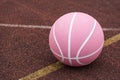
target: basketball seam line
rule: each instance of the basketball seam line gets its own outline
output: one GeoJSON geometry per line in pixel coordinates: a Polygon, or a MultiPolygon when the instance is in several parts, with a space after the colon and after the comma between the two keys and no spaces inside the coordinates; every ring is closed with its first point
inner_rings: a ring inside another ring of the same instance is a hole
{"type": "Polygon", "coordinates": [[[77,54],[76,55],[76,59],[79,64],[81,64],[81,63],[78,58],[82,50],[91,37],[95,29],[96,25],[96,21],[95,19],[93,26],[93,27],[90,33],[83,43],[78,50],[77,54]]]}
{"type": "Polygon", "coordinates": [[[69,31],[68,36],[68,59],[71,66],[72,64],[72,62],[70,58],[71,58],[71,38],[72,30],[75,19],[75,18],[77,14],[78,13],[74,13],[70,23],[69,31]]]}
{"type": "Polygon", "coordinates": [[[59,44],[56,37],[55,32],[55,24],[53,27],[53,36],[56,44],[59,50],[62,57],[62,63],[64,60],[64,56],[59,44]]]}
{"type": "MultiPolygon", "coordinates": [[[[77,58],[80,59],[82,59],[87,58],[91,56],[95,55],[95,53],[96,53],[101,49],[102,49],[104,42],[103,42],[99,48],[90,54],[85,56],[81,56],[77,58]]],[[[63,57],[61,55],[57,54],[57,52],[56,52],[52,49],[51,49],[53,53],[54,51],[55,55],[59,56],[57,57],[63,57]]],[[[64,57],[64,59],[68,59],[68,57],[64,57]]],[[[76,59],[76,57],[72,58],[69,59],[76,59]]]]}

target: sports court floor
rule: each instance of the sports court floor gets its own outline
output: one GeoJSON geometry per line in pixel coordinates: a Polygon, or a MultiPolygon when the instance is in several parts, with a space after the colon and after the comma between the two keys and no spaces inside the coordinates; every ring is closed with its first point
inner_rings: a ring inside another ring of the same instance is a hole
{"type": "Polygon", "coordinates": [[[120,0],[67,0],[0,0],[0,80],[120,80],[120,0]],[[49,48],[48,41],[49,32],[51,27],[55,20],[64,14],[70,12],[75,12],[73,11],[78,11],[87,13],[97,19],[101,25],[104,31],[105,37],[105,42],[103,51],[99,58],[91,64],[87,66],[75,68],[64,65],[57,61],[55,57],[52,54],[49,48]]]}

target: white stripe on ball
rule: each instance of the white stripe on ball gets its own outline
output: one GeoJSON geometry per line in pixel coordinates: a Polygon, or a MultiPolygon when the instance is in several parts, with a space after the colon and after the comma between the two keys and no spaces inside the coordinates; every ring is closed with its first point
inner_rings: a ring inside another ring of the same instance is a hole
{"type": "Polygon", "coordinates": [[[84,47],[92,35],[95,29],[96,25],[96,21],[95,19],[93,27],[87,38],[85,40],[78,50],[76,57],[76,60],[80,65],[81,63],[78,58],[81,52],[81,51],[84,47]]]}
{"type": "MultiPolygon", "coordinates": [[[[83,59],[93,56],[99,51],[102,49],[104,42],[103,42],[99,48],[93,52],[88,55],[78,57],[78,59],[83,59]]],[[[54,54],[59,57],[63,57],[60,55],[52,49],[51,49],[54,54]]],[[[69,58],[72,60],[76,60],[76,57],[71,57],[73,58],[69,58]]],[[[64,57],[64,59],[68,59],[68,57],[64,57]]]]}
{"type": "Polygon", "coordinates": [[[73,26],[74,20],[75,22],[75,18],[77,14],[78,13],[74,13],[72,19],[70,23],[70,26],[68,36],[68,59],[71,66],[72,64],[72,60],[70,59],[71,57],[71,35],[73,26]]]}
{"type": "Polygon", "coordinates": [[[62,60],[63,63],[64,61],[64,56],[59,44],[55,34],[55,24],[53,27],[53,36],[56,44],[60,52],[62,60]]]}

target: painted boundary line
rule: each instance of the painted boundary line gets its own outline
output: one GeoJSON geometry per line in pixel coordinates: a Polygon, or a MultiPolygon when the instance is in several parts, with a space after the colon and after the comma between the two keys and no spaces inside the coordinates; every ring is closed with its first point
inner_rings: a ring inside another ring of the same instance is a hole
{"type": "MultiPolygon", "coordinates": [[[[10,27],[23,28],[34,28],[47,29],[51,29],[51,26],[38,25],[27,25],[15,24],[6,24],[0,23],[0,26],[6,27],[10,27]]],[[[120,28],[103,28],[103,31],[120,31],[120,28]]]]}
{"type": "Polygon", "coordinates": [[[21,28],[36,28],[47,29],[51,29],[51,26],[47,26],[39,25],[41,26],[37,25],[27,25],[15,24],[1,24],[0,22],[0,26],[6,27],[10,27],[21,28]]]}
{"type": "Polygon", "coordinates": [[[33,73],[32,73],[29,75],[18,80],[36,80],[41,77],[45,76],[45,75],[55,71],[63,67],[64,67],[64,65],[58,61],[58,62],[51,64],[50,65],[39,70],[33,73]]]}
{"type": "MultiPolygon", "coordinates": [[[[49,74],[50,73],[51,73],[60,69],[64,67],[64,65],[58,61],[58,62],[51,64],[47,66],[46,67],[39,70],[24,77],[18,80],[37,80],[39,78],[49,74]]],[[[120,33],[112,37],[107,39],[104,44],[104,47],[106,47],[120,40],[120,33]]]]}
{"type": "Polygon", "coordinates": [[[112,44],[113,43],[114,43],[120,40],[120,33],[112,37],[107,39],[104,44],[104,47],[106,47],[112,44]]]}

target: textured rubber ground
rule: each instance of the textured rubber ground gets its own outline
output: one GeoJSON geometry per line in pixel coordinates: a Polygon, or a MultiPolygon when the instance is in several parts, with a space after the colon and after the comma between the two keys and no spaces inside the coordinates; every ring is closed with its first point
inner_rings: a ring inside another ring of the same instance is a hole
{"type": "MultiPolygon", "coordinates": [[[[13,24],[34,25],[41,25],[52,26],[52,25],[57,18],[66,13],[76,11],[80,11],[85,12],[96,18],[100,23],[103,28],[120,28],[120,22],[119,24],[120,18],[119,19],[120,13],[120,4],[119,6],[120,2],[119,0],[88,0],[90,1],[80,0],[49,0],[4,0],[0,1],[0,24],[13,24]]],[[[0,80],[17,80],[26,76],[56,62],[58,62],[57,61],[50,51],[48,43],[49,29],[27,28],[16,28],[0,26],[0,80]]],[[[65,66],[55,71],[53,71],[46,75],[38,78],[38,80],[119,80],[120,78],[120,47],[120,41],[117,41],[109,46],[105,47],[104,48],[101,55],[96,61],[89,65],[84,67],[74,68],[67,66],[65,66]]],[[[105,38],[106,40],[111,37],[120,33],[120,31],[105,31],[105,38]]]]}

